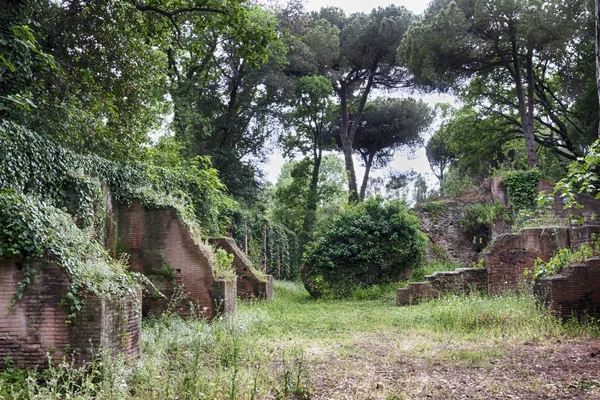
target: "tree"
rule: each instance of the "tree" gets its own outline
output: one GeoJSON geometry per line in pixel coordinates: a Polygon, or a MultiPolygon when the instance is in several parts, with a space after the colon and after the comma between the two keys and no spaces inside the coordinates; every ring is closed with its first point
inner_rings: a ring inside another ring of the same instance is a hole
{"type": "Polygon", "coordinates": [[[111,158],[126,159],[143,157],[145,145],[150,144],[149,132],[160,129],[162,116],[169,112],[169,102],[166,98],[169,72],[180,54],[192,52],[191,44],[184,41],[184,36],[194,30],[235,31],[239,40],[249,44],[245,54],[250,63],[260,60],[268,54],[267,45],[273,35],[252,26],[248,12],[239,0],[224,3],[210,0],[200,4],[192,0],[175,1],[171,0],[150,1],[102,0],[23,1],[11,0],[9,12],[0,18],[8,17],[7,24],[1,23],[0,96],[0,107],[11,109],[0,111],[3,118],[8,118],[41,133],[57,137],[65,144],[78,150],[96,152],[111,158]],[[15,99],[24,104],[15,108],[15,99]]]}
{"type": "Polygon", "coordinates": [[[331,98],[333,91],[330,81],[326,78],[321,76],[304,76],[297,79],[295,94],[290,103],[293,108],[288,115],[289,125],[292,128],[289,133],[282,138],[285,152],[288,153],[299,150],[303,155],[310,155],[311,159],[312,171],[306,198],[306,213],[303,224],[303,231],[310,234],[316,220],[316,214],[319,197],[318,192],[318,186],[321,164],[324,150],[331,146],[333,132],[337,125],[338,119],[338,111],[331,98]]]}
{"type": "Polygon", "coordinates": [[[507,0],[474,2],[469,0],[447,1],[432,2],[423,20],[413,25],[399,48],[399,56],[404,59],[417,81],[426,86],[447,87],[474,78],[490,79],[506,86],[502,100],[495,96],[492,101],[511,108],[516,106],[520,128],[525,139],[529,166],[535,166],[537,162],[534,131],[536,97],[540,99],[540,90],[547,94],[547,90],[538,85],[536,94],[536,84],[547,81],[548,66],[567,50],[571,40],[577,33],[584,17],[582,1],[535,0],[519,1],[507,0]]]}
{"type": "Polygon", "coordinates": [[[360,201],[364,200],[370,172],[372,168],[380,168],[386,166],[393,158],[395,151],[402,148],[408,151],[414,151],[415,147],[423,143],[421,133],[428,128],[433,119],[432,111],[424,102],[409,98],[404,99],[392,98],[377,98],[366,106],[362,123],[357,130],[354,147],[361,157],[365,168],[365,172],[360,191],[360,201]]]}
{"type": "Polygon", "coordinates": [[[410,85],[410,79],[405,70],[396,62],[395,51],[401,38],[414,18],[413,14],[403,7],[390,6],[385,8],[374,9],[370,14],[356,13],[348,17],[341,10],[333,8],[324,8],[318,13],[312,13],[310,27],[304,38],[304,42],[310,48],[313,62],[319,74],[328,77],[333,84],[335,92],[340,102],[341,121],[340,126],[340,137],[349,183],[349,201],[354,202],[360,200],[352,156],[354,149],[354,142],[368,98],[372,90],[378,88],[391,89],[410,85]]]}
{"type": "Polygon", "coordinates": [[[321,161],[315,197],[316,201],[315,208],[312,208],[312,189],[310,185],[314,168],[312,158],[306,158],[300,161],[291,161],[284,164],[276,185],[274,208],[270,211],[274,221],[283,225],[290,230],[300,235],[304,243],[312,233],[312,228],[315,223],[337,212],[346,199],[346,193],[344,188],[346,184],[346,177],[342,161],[334,156],[324,156],[321,161]],[[307,220],[312,221],[311,230],[307,231],[307,220]]]}

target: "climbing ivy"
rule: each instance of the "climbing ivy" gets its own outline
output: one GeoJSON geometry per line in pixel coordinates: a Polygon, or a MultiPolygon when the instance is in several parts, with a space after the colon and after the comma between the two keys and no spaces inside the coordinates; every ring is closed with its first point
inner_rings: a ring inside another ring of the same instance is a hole
{"type": "Polygon", "coordinates": [[[35,276],[36,270],[30,266],[32,262],[55,262],[63,268],[70,278],[68,291],[63,300],[70,310],[69,320],[73,319],[83,306],[85,295],[90,292],[98,296],[114,296],[121,297],[135,294],[141,283],[149,283],[142,275],[128,271],[126,263],[122,260],[112,260],[100,243],[92,239],[93,233],[89,228],[81,229],[76,226],[71,215],[35,197],[23,194],[11,189],[0,189],[0,258],[17,258],[29,263],[25,270],[25,277],[19,284],[13,303],[22,297],[27,286],[35,276]]]}
{"type": "Polygon", "coordinates": [[[504,177],[504,183],[506,187],[509,200],[514,214],[518,214],[521,210],[532,210],[536,207],[537,193],[537,185],[539,181],[540,175],[539,171],[534,169],[521,171],[509,171],[504,177]]]}
{"type": "Polygon", "coordinates": [[[117,201],[124,202],[140,200],[148,207],[169,207],[175,209],[188,225],[193,225],[195,220],[199,222],[205,234],[219,234],[225,232],[230,223],[230,217],[236,204],[228,195],[225,187],[218,178],[218,171],[210,166],[210,158],[197,157],[185,165],[172,168],[167,168],[141,163],[114,162],[91,154],[78,154],[15,124],[5,121],[0,123],[0,173],[0,188],[13,188],[23,193],[36,195],[49,204],[73,214],[81,228],[89,227],[102,221],[101,213],[103,209],[101,183],[107,185],[117,201]]]}
{"type": "Polygon", "coordinates": [[[281,225],[274,223],[259,213],[239,209],[233,218],[232,233],[239,247],[243,250],[246,237],[248,245],[248,257],[256,268],[263,268],[268,273],[279,279],[295,280],[299,277],[300,247],[297,236],[292,232],[281,225]]]}

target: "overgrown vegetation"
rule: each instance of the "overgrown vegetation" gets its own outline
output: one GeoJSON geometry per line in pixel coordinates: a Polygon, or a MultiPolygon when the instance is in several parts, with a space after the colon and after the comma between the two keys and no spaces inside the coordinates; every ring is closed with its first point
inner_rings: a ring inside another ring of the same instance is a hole
{"type": "Polygon", "coordinates": [[[510,171],[505,174],[503,181],[506,187],[510,204],[514,215],[516,215],[521,211],[530,211],[534,210],[537,204],[537,187],[540,177],[539,171],[532,169],[533,170],[519,171],[510,171]]]}
{"type": "MultiPolygon", "coordinates": [[[[425,301],[412,307],[396,307],[389,291],[381,299],[315,300],[298,283],[276,282],[275,302],[243,303],[236,318],[221,318],[211,324],[197,319],[184,320],[174,315],[144,321],[142,335],[142,359],[130,366],[122,358],[105,355],[96,359],[89,368],[74,368],[65,363],[44,371],[8,369],[0,373],[0,397],[18,400],[35,398],[132,399],[208,398],[213,399],[310,397],[318,388],[318,365],[325,363],[328,369],[340,358],[356,379],[366,372],[362,363],[354,364],[356,339],[377,337],[389,357],[396,347],[408,348],[402,354],[427,366],[429,349],[438,343],[448,350],[457,346],[473,353],[480,353],[486,360],[496,362],[513,345],[523,346],[523,342],[547,345],[572,338],[599,338],[600,333],[597,324],[571,321],[565,324],[540,307],[532,296],[522,294],[499,297],[480,295],[451,295],[438,300],[425,301]],[[388,343],[388,336],[399,340],[388,343]]],[[[451,358],[446,363],[454,365],[451,358]]]]}
{"type": "Polygon", "coordinates": [[[227,194],[225,186],[219,181],[218,174],[207,158],[196,158],[185,164],[171,168],[159,167],[150,164],[113,162],[91,154],[78,154],[17,125],[4,121],[0,123],[0,168],[3,172],[0,176],[0,188],[12,188],[27,194],[35,195],[61,209],[72,212],[84,227],[94,225],[95,219],[102,220],[104,208],[100,184],[106,184],[117,201],[124,202],[139,200],[149,207],[167,207],[175,209],[189,226],[200,223],[204,234],[222,233],[228,228],[235,203],[227,194]]]}
{"type": "Polygon", "coordinates": [[[24,280],[19,283],[18,291],[14,295],[14,301],[21,299],[36,272],[32,265],[39,262],[53,262],[62,267],[70,278],[70,284],[64,300],[70,311],[68,319],[73,319],[81,308],[89,292],[99,296],[134,296],[141,283],[149,283],[142,275],[128,271],[127,260],[111,260],[102,245],[93,239],[93,232],[89,229],[80,230],[74,223],[71,215],[33,197],[4,189],[0,193],[0,258],[9,259],[15,258],[23,260],[27,263],[24,280]]]}
{"type": "Polygon", "coordinates": [[[308,291],[315,297],[328,296],[348,296],[355,286],[364,286],[389,283],[399,280],[405,270],[419,266],[424,259],[426,240],[425,235],[419,230],[420,226],[419,220],[413,212],[409,211],[405,203],[397,201],[385,203],[379,198],[373,198],[355,206],[351,206],[337,216],[324,222],[316,231],[314,241],[307,245],[303,258],[302,279],[308,291]]]}
{"type": "Polygon", "coordinates": [[[568,248],[561,249],[546,262],[539,258],[536,259],[533,270],[533,277],[536,279],[542,277],[552,276],[565,271],[568,266],[585,261],[594,256],[600,255],[600,243],[595,239],[590,243],[584,243],[574,251],[568,248]]]}
{"type": "Polygon", "coordinates": [[[501,221],[511,222],[510,214],[506,207],[501,202],[494,202],[492,203],[480,203],[467,205],[462,208],[463,214],[459,219],[460,227],[463,233],[469,237],[473,238],[473,242],[479,250],[485,248],[492,239],[492,234],[491,230],[494,223],[501,221]]]}

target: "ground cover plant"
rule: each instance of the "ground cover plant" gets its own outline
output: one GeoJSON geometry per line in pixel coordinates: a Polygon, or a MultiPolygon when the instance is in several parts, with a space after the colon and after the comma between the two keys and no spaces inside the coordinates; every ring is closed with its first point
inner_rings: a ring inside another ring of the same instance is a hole
{"type": "Polygon", "coordinates": [[[298,283],[276,282],[276,300],[269,302],[249,302],[241,304],[237,318],[219,318],[212,325],[200,319],[183,320],[173,314],[145,320],[142,334],[143,356],[136,364],[120,358],[99,357],[89,368],[76,369],[65,363],[44,371],[7,370],[0,373],[0,399],[47,399],[51,398],[104,399],[362,399],[533,398],[582,399],[600,398],[600,362],[597,356],[600,328],[595,321],[562,323],[537,304],[532,296],[522,294],[499,297],[483,295],[448,296],[409,307],[397,307],[390,296],[373,300],[314,300],[298,283]]]}

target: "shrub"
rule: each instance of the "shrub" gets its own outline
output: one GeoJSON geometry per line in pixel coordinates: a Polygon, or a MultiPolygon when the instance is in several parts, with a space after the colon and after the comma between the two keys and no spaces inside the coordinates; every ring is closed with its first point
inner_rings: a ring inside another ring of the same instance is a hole
{"type": "Polygon", "coordinates": [[[491,230],[493,222],[504,220],[508,222],[510,218],[505,206],[498,202],[491,203],[475,204],[464,206],[462,210],[463,214],[459,219],[460,227],[463,233],[469,237],[473,238],[474,243],[479,250],[483,249],[487,245],[491,238],[491,230]]]}
{"type": "Polygon", "coordinates": [[[313,297],[347,297],[357,285],[364,287],[375,284],[384,284],[399,280],[406,270],[419,266],[424,258],[427,240],[425,235],[419,230],[420,226],[418,218],[403,202],[395,201],[384,204],[381,198],[375,198],[347,208],[339,215],[325,222],[316,229],[314,241],[308,243],[303,256],[302,279],[307,290],[313,297]]]}

